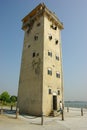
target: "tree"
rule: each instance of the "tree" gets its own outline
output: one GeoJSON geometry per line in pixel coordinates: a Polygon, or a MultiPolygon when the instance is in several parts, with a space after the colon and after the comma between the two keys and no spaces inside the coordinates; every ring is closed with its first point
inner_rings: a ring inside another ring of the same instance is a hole
{"type": "Polygon", "coordinates": [[[11,102],[15,103],[17,100],[17,96],[14,96],[14,95],[10,97],[11,102]]]}
{"type": "Polygon", "coordinates": [[[1,96],[1,100],[5,102],[9,102],[10,100],[10,96],[7,91],[6,91],[2,93],[1,96]]]}
{"type": "Polygon", "coordinates": [[[1,94],[0,96],[0,102],[1,100],[1,94]]]}

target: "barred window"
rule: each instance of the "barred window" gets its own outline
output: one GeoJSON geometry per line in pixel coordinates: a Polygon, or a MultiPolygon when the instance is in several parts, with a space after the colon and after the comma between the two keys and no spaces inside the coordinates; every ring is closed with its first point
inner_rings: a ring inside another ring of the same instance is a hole
{"type": "Polygon", "coordinates": [[[52,57],[52,52],[48,51],[48,56],[52,57]]]}
{"type": "Polygon", "coordinates": [[[60,73],[58,72],[56,72],[56,77],[59,78],[60,78],[60,73]]]}
{"type": "Polygon", "coordinates": [[[52,75],[52,69],[50,68],[48,68],[48,75],[52,75]]]}

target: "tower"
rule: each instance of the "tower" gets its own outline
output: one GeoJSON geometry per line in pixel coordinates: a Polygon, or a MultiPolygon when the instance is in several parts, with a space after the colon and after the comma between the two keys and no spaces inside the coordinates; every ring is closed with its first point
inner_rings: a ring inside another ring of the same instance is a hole
{"type": "Polygon", "coordinates": [[[31,115],[41,115],[42,111],[45,115],[49,115],[53,109],[55,111],[59,109],[59,102],[64,100],[63,99],[63,83],[62,64],[61,45],[61,30],[63,29],[63,25],[54,13],[53,13],[43,4],[39,4],[36,8],[32,10],[29,14],[22,19],[23,25],[22,24],[22,28],[24,31],[24,40],[22,56],[20,74],[19,82],[18,95],[18,102],[17,104],[19,108],[21,113],[27,113],[31,115]]]}

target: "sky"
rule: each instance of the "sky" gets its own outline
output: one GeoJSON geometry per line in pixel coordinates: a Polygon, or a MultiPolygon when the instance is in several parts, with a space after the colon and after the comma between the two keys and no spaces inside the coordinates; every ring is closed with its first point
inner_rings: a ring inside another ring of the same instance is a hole
{"type": "Polygon", "coordinates": [[[0,94],[5,91],[7,91],[12,95],[17,95],[18,91],[18,85],[20,72],[21,60],[23,44],[24,34],[23,30],[21,29],[22,25],[21,19],[25,16],[34,8],[40,3],[44,2],[49,9],[53,12],[55,12],[56,15],[64,25],[64,30],[62,30],[61,34],[62,44],[62,48],[63,68],[63,72],[64,92],[64,100],[72,100],[83,101],[87,101],[87,49],[87,0],[0,0],[0,94]]]}

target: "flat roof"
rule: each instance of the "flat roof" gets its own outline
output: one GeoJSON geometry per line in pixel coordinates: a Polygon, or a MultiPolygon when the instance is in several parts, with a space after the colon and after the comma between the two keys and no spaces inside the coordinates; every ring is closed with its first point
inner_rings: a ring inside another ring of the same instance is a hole
{"type": "Polygon", "coordinates": [[[27,15],[22,19],[22,23],[23,21],[24,23],[37,14],[41,12],[46,13],[47,16],[50,17],[51,20],[55,21],[55,22],[60,28],[61,29],[65,28],[63,27],[63,23],[61,22],[60,21],[56,15],[48,9],[44,3],[41,3],[35,8],[27,15]]]}

